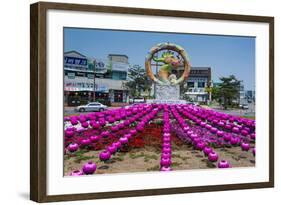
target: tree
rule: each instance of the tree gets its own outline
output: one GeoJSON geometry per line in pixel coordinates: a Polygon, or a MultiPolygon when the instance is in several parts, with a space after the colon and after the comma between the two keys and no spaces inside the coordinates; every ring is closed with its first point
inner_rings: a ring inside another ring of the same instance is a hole
{"type": "Polygon", "coordinates": [[[128,80],[124,85],[124,87],[128,89],[131,96],[135,97],[139,97],[143,91],[148,91],[150,94],[152,83],[148,78],[145,71],[141,66],[137,65],[132,65],[134,66],[130,66],[128,73],[128,80]]]}
{"type": "Polygon", "coordinates": [[[221,83],[216,87],[212,89],[213,98],[218,100],[219,103],[223,103],[224,110],[225,108],[226,110],[229,106],[233,105],[233,101],[238,98],[239,98],[239,94],[241,81],[237,80],[235,76],[233,75],[228,76],[230,77],[221,77],[220,79],[221,83]]]}

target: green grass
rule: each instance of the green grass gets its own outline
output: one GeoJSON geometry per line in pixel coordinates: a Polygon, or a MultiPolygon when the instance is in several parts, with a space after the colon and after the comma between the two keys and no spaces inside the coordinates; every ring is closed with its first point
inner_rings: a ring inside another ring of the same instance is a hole
{"type": "Polygon", "coordinates": [[[80,155],[75,157],[77,158],[74,160],[76,163],[80,163],[82,161],[92,159],[96,157],[94,156],[86,156],[80,155]]]}

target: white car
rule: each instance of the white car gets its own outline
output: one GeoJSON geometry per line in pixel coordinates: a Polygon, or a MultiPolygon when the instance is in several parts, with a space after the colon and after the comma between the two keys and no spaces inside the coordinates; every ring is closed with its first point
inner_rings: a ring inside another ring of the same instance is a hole
{"type": "Polygon", "coordinates": [[[94,111],[99,111],[99,112],[103,111],[107,109],[107,106],[102,104],[98,102],[90,102],[92,103],[88,103],[87,105],[82,105],[75,108],[75,110],[79,112],[94,111]]]}
{"type": "Polygon", "coordinates": [[[249,109],[249,105],[247,104],[241,104],[240,103],[239,108],[244,109],[249,109]]]}

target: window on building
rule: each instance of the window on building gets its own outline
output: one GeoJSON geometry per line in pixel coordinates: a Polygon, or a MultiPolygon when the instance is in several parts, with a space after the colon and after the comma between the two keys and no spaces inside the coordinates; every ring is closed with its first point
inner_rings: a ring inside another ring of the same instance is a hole
{"type": "Polygon", "coordinates": [[[87,74],[87,77],[90,79],[94,79],[94,75],[92,74],[87,74]]]}
{"type": "Polygon", "coordinates": [[[75,73],[73,72],[67,72],[67,75],[69,79],[74,79],[75,77],[75,73]]]}
{"type": "Polygon", "coordinates": [[[126,72],[114,71],[112,73],[112,79],[119,80],[126,80],[127,73],[126,72]]]}
{"type": "Polygon", "coordinates": [[[86,73],[78,72],[77,71],[76,76],[83,77],[87,76],[86,75],[86,73]]]}
{"type": "Polygon", "coordinates": [[[205,82],[198,82],[198,88],[204,88],[205,86],[205,82]]]}
{"type": "Polygon", "coordinates": [[[190,88],[193,88],[194,86],[194,82],[187,82],[187,86],[190,88]]]}

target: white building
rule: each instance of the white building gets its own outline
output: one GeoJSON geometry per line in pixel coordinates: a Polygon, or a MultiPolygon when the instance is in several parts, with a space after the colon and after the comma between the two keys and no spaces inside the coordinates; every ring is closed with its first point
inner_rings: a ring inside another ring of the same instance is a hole
{"type": "Polygon", "coordinates": [[[124,103],[128,101],[128,91],[124,88],[123,84],[127,81],[127,74],[129,67],[128,58],[126,55],[112,54],[108,55],[108,59],[88,58],[80,53],[76,51],[70,51],[64,53],[64,79],[65,103],[71,105],[84,104],[94,99],[101,102],[106,103],[124,103]]]}
{"type": "Polygon", "coordinates": [[[191,70],[187,81],[185,86],[187,87],[187,92],[185,92],[185,96],[186,94],[192,101],[196,102],[200,102],[207,103],[207,102],[209,99],[209,95],[206,91],[206,87],[207,87],[210,85],[211,81],[211,68],[209,67],[191,67],[191,70]]]}

